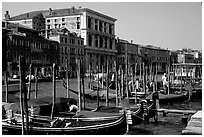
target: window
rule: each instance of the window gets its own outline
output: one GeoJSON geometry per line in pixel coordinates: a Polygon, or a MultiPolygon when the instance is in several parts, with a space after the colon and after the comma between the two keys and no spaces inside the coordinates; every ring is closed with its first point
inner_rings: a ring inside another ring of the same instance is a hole
{"type": "Polygon", "coordinates": [[[81,45],[83,45],[83,41],[81,41],[81,45]]]}
{"type": "Polygon", "coordinates": [[[92,18],[88,17],[88,28],[91,29],[91,19],[92,18]]]}
{"type": "Polygon", "coordinates": [[[98,35],[95,35],[95,46],[98,47],[98,35]]]}
{"type": "Polygon", "coordinates": [[[47,23],[50,23],[50,19],[49,20],[48,18],[47,23]]]}
{"type": "Polygon", "coordinates": [[[47,25],[47,29],[50,29],[50,25],[47,25]]]}
{"type": "Polygon", "coordinates": [[[80,19],[80,17],[77,17],[77,21],[81,20],[80,19]]]}
{"type": "Polygon", "coordinates": [[[63,37],[61,37],[61,41],[63,44],[63,37]]]}
{"type": "Polygon", "coordinates": [[[112,34],[112,25],[110,23],[109,28],[109,33],[112,34]]]}
{"type": "Polygon", "coordinates": [[[102,31],[102,22],[100,20],[99,25],[99,31],[102,31]]]}
{"type": "Polygon", "coordinates": [[[67,38],[65,38],[65,43],[67,43],[67,38]]]}
{"type": "Polygon", "coordinates": [[[105,37],[105,48],[107,48],[107,37],[105,37]]]}
{"type": "Polygon", "coordinates": [[[96,18],[95,23],[95,30],[98,30],[98,20],[96,18]]]}
{"type": "Polygon", "coordinates": [[[61,47],[61,52],[63,55],[63,47],[61,47]]]}
{"type": "Polygon", "coordinates": [[[100,46],[102,49],[103,45],[103,38],[104,37],[100,36],[100,46]]]}
{"type": "Polygon", "coordinates": [[[92,38],[91,34],[87,35],[90,36],[88,38],[88,42],[89,46],[92,46],[92,38]]]}
{"type": "Polygon", "coordinates": [[[65,53],[67,53],[67,47],[65,47],[65,53]]]}
{"type": "Polygon", "coordinates": [[[77,29],[80,29],[80,22],[77,22],[77,29]]]}
{"type": "Polygon", "coordinates": [[[56,22],[57,22],[57,19],[53,20],[56,22]]]}
{"type": "Polygon", "coordinates": [[[62,21],[65,21],[65,18],[62,18],[62,21]]]}
{"type": "Polygon", "coordinates": [[[109,46],[111,50],[112,48],[112,39],[110,39],[110,45],[109,46]]]}

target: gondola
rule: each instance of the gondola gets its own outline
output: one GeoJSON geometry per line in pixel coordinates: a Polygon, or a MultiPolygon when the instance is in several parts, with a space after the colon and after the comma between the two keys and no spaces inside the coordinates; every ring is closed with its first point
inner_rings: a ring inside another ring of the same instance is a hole
{"type": "MultiPolygon", "coordinates": [[[[85,91],[84,97],[88,99],[96,99],[97,97],[97,91],[96,93],[97,89],[95,89],[94,85],[92,89],[91,87],[90,89],[85,91]]],[[[99,88],[99,93],[98,97],[102,100],[106,99],[106,94],[107,90],[104,88],[99,88]]],[[[109,99],[114,99],[115,97],[115,90],[114,92],[113,90],[109,92],[109,99]]],[[[69,91],[75,94],[78,94],[78,91],[72,90],[74,89],[69,88],[69,91]]],[[[67,85],[65,81],[63,79],[63,86],[66,90],[67,89],[67,85]]]]}
{"type": "MultiPolygon", "coordinates": [[[[159,96],[159,103],[164,104],[169,103],[173,104],[172,103],[178,102],[182,102],[188,100],[189,97],[188,92],[189,91],[185,91],[181,92],[176,92],[168,94],[165,94],[161,92],[158,92],[159,96]]],[[[152,99],[152,94],[153,93],[149,94],[146,98],[147,99],[152,99]]]]}
{"type": "MultiPolygon", "coordinates": [[[[29,134],[43,135],[46,134],[55,135],[59,135],[63,134],[64,135],[68,134],[73,135],[95,134],[98,135],[109,134],[116,135],[125,134],[127,129],[127,125],[126,116],[124,111],[120,113],[109,113],[89,111],[84,110],[76,113],[67,111],[64,105],[68,99],[62,98],[60,102],[61,106],[57,105],[54,110],[59,113],[54,113],[54,119],[51,119],[50,114],[52,106],[50,103],[49,99],[45,100],[40,99],[33,101],[35,100],[28,101],[28,107],[33,109],[29,109],[29,134]],[[116,129],[122,129],[119,131],[116,129]]],[[[19,112],[19,103],[16,103],[9,107],[5,107],[7,112],[5,117],[2,118],[2,126],[3,132],[7,132],[10,134],[21,134],[22,129],[21,120],[22,122],[21,116],[19,112]],[[8,109],[12,109],[12,114],[8,115],[8,109]]],[[[72,99],[68,101],[73,101],[72,99]]]]}
{"type": "MultiPolygon", "coordinates": [[[[28,134],[35,135],[121,135],[126,133],[127,129],[127,125],[126,120],[125,113],[114,115],[116,116],[105,113],[88,112],[91,117],[85,117],[84,119],[83,115],[78,114],[78,117],[66,118],[59,118],[49,119],[51,118],[47,116],[41,117],[30,117],[29,127],[28,134]],[[100,116],[96,115],[100,114],[100,116]]],[[[22,130],[22,128],[21,121],[15,120],[17,121],[7,119],[3,119],[2,122],[2,128],[3,132],[8,132],[12,134],[21,134],[22,130]]],[[[18,119],[21,119],[21,115],[20,118],[18,119]]],[[[16,118],[17,120],[17,115],[16,118]]]]}
{"type": "MultiPolygon", "coordinates": [[[[156,109],[155,108],[155,103],[151,100],[147,100],[149,101],[142,101],[140,105],[139,103],[137,107],[134,107],[136,106],[130,108],[132,121],[132,124],[128,124],[131,126],[139,125],[140,124],[144,121],[149,119],[155,116],[156,109]]],[[[105,106],[100,106],[94,111],[98,112],[115,113],[119,113],[122,109],[122,108],[118,106],[119,107],[105,106]]]]}

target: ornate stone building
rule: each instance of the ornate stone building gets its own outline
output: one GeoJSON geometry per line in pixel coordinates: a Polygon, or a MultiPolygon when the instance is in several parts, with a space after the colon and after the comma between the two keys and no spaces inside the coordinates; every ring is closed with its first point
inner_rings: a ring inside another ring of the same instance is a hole
{"type": "Polygon", "coordinates": [[[50,73],[51,69],[53,63],[58,63],[58,42],[46,39],[43,37],[39,36],[38,31],[22,25],[4,22],[3,24],[7,24],[2,28],[3,32],[2,41],[2,47],[3,53],[2,52],[3,62],[2,61],[3,74],[7,69],[9,72],[10,77],[14,74],[18,74],[18,60],[20,55],[24,56],[26,60],[26,66],[27,70],[25,71],[28,71],[28,67],[31,63],[32,65],[32,73],[34,73],[34,69],[37,68],[38,72],[42,72],[41,75],[46,75],[46,73],[50,73]]]}
{"type": "MultiPolygon", "coordinates": [[[[10,18],[7,12],[6,16],[8,21],[17,22],[21,24],[26,21],[32,17],[32,24],[37,23],[39,24],[40,21],[34,21],[35,18],[40,19],[42,16],[41,24],[45,24],[44,28],[45,29],[40,29],[40,32],[45,32],[45,37],[49,38],[49,36],[53,34],[53,29],[60,28],[67,28],[70,32],[74,32],[80,37],[84,38],[85,52],[85,56],[84,60],[86,64],[86,71],[89,71],[89,64],[92,69],[96,69],[97,65],[101,71],[102,65],[106,66],[107,61],[113,62],[116,58],[115,39],[115,23],[116,19],[98,12],[92,10],[87,8],[83,8],[79,7],[80,8],[70,7],[72,8],[60,9],[53,9],[38,11],[30,12],[10,18]]],[[[30,25],[28,26],[34,29],[37,29],[37,27],[34,28],[34,25],[30,25]]],[[[112,68],[114,63],[110,63],[112,68]]]]}

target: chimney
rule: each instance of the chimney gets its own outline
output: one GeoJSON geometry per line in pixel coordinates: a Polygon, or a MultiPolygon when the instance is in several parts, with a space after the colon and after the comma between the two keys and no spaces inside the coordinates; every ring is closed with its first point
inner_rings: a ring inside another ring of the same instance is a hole
{"type": "Polygon", "coordinates": [[[131,40],[131,45],[133,42],[133,40],[131,40]]]}
{"type": "Polygon", "coordinates": [[[28,14],[27,12],[26,17],[29,18],[29,13],[28,14]]]}
{"type": "Polygon", "coordinates": [[[6,11],[5,18],[5,20],[9,20],[10,18],[9,11],[6,11]]]}
{"type": "Polygon", "coordinates": [[[49,11],[52,11],[52,8],[49,8],[49,11]]]}

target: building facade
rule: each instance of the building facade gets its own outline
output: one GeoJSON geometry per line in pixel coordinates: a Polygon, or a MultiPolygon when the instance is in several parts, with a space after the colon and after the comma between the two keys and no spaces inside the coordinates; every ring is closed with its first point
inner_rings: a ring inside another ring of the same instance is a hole
{"type": "Polygon", "coordinates": [[[162,48],[150,45],[144,46],[141,45],[139,48],[139,50],[140,54],[144,61],[144,59],[145,59],[148,65],[152,65],[152,69],[155,73],[156,69],[157,66],[157,71],[158,73],[162,73],[167,72],[167,69],[170,62],[170,50],[166,49],[162,49],[162,48]]]}
{"type": "MultiPolygon", "coordinates": [[[[87,8],[83,8],[79,7],[80,8],[70,7],[72,8],[62,9],[57,9],[51,10],[53,9],[31,12],[27,13],[14,17],[8,19],[8,21],[23,22],[23,20],[29,19],[33,16],[32,21],[33,23],[33,18],[40,14],[45,18],[45,21],[42,18],[42,22],[45,22],[45,26],[44,28],[45,32],[45,37],[48,38],[53,33],[53,29],[60,28],[66,28],[71,32],[75,32],[76,34],[84,39],[85,51],[85,55],[86,71],[90,70],[89,69],[89,65],[92,69],[96,69],[96,66],[99,66],[99,69],[101,72],[102,66],[106,66],[107,62],[108,61],[112,62],[116,59],[115,38],[115,23],[116,19],[111,17],[92,10],[87,8]]],[[[114,63],[110,63],[110,67],[112,68],[114,63]]],[[[34,29],[34,25],[30,25],[30,27],[34,29]]],[[[8,18],[8,15],[4,16],[8,18]]],[[[40,30],[43,31],[43,29],[40,30]]]]}
{"type": "Polygon", "coordinates": [[[127,55],[127,59],[128,65],[132,67],[134,69],[136,63],[138,64],[142,62],[141,59],[142,59],[139,55],[138,48],[139,50],[139,46],[138,44],[134,44],[133,45],[132,40],[130,44],[128,41],[120,39],[117,39],[116,42],[117,58],[118,65],[122,65],[122,68],[125,69],[125,65],[126,61],[125,62],[126,56],[127,55]],[[127,51],[127,54],[126,53],[127,51]]]}
{"type": "Polygon", "coordinates": [[[3,68],[3,72],[7,70],[8,71],[10,76],[14,74],[18,74],[18,60],[20,55],[25,57],[26,61],[26,70],[28,73],[28,67],[31,63],[32,65],[32,74],[36,68],[40,74],[45,75],[49,73],[51,73],[51,68],[53,63],[58,63],[58,42],[46,39],[45,38],[38,35],[38,31],[35,30],[24,26],[19,24],[7,23],[6,27],[2,28],[4,33],[3,32],[2,41],[3,41],[2,46],[3,51],[2,55],[5,59],[6,60],[2,60],[3,68]]]}
{"type": "Polygon", "coordinates": [[[70,77],[76,77],[77,75],[77,59],[79,59],[83,60],[84,56],[84,42],[83,38],[77,36],[76,33],[71,33],[65,28],[63,29],[58,29],[58,32],[56,32],[49,36],[49,39],[60,42],[59,43],[59,50],[58,54],[59,60],[59,74],[60,72],[62,73],[66,71],[67,67],[67,59],[69,63],[68,62],[69,69],[68,67],[70,77]]]}

